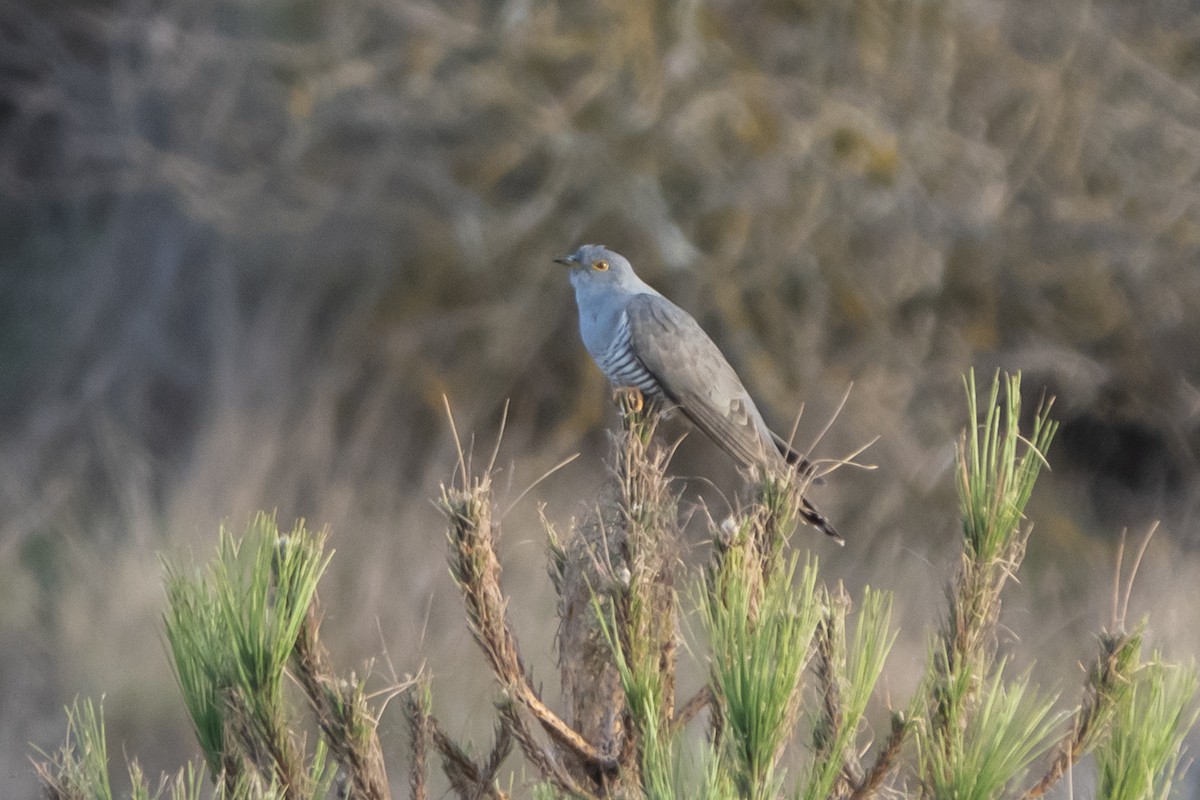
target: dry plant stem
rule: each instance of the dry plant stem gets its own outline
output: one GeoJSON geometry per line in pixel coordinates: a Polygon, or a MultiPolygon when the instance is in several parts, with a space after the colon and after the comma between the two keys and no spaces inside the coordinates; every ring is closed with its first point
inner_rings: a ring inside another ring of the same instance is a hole
{"type": "Polygon", "coordinates": [[[973,371],[964,379],[971,427],[961,435],[956,454],[956,473],[963,546],[957,577],[947,589],[948,617],[931,646],[931,659],[923,702],[927,706],[916,712],[926,718],[919,731],[927,744],[920,756],[928,794],[940,779],[948,779],[957,788],[959,779],[984,780],[995,792],[1024,768],[1022,751],[1031,755],[1045,740],[1045,732],[1037,730],[1047,708],[1023,721],[1030,726],[1023,734],[1013,728],[988,728],[988,733],[1008,734],[1013,745],[986,751],[995,767],[986,769],[979,765],[972,773],[954,771],[963,761],[966,736],[985,709],[995,710],[996,688],[1002,678],[996,668],[996,632],[1004,588],[1020,567],[1031,530],[1023,515],[1057,425],[1049,418],[1049,401],[1039,406],[1028,434],[1020,432],[1020,377],[996,375],[981,408],[973,371]]]}
{"type": "MultiPolygon", "coordinates": [[[[284,800],[305,800],[306,774],[299,751],[285,726],[272,721],[258,720],[250,710],[241,692],[233,689],[227,693],[228,710],[226,740],[236,742],[245,759],[249,761],[260,776],[274,776],[282,787],[284,800]]],[[[229,791],[236,790],[236,781],[226,774],[226,786],[229,791]]]]}
{"type": "MultiPolygon", "coordinates": [[[[935,652],[935,668],[940,679],[933,687],[933,723],[945,729],[955,725],[955,711],[950,707],[953,702],[945,693],[954,676],[967,675],[970,681],[966,699],[973,703],[991,661],[995,646],[995,631],[1001,608],[1001,591],[1024,554],[1024,533],[1014,532],[1012,557],[1004,562],[978,560],[968,546],[961,557],[959,573],[954,585],[947,591],[949,618],[941,635],[941,644],[935,652]]],[[[949,735],[940,740],[948,747],[953,740],[949,735]]]]}
{"type": "MultiPolygon", "coordinates": [[[[636,581],[638,589],[650,603],[649,613],[642,613],[642,623],[650,623],[644,630],[633,630],[630,624],[621,625],[621,631],[627,637],[633,635],[646,637],[659,653],[659,670],[663,687],[663,708],[668,711],[674,707],[675,673],[677,649],[675,622],[677,605],[673,585],[677,551],[675,506],[665,474],[668,453],[651,446],[659,411],[653,404],[643,404],[640,400],[622,400],[624,435],[620,450],[621,509],[627,528],[625,545],[631,584],[636,581]]],[[[623,607],[623,623],[636,623],[632,609],[623,607]]],[[[621,598],[627,601],[631,594],[622,592],[621,598]]]]}
{"type": "Polygon", "coordinates": [[[233,747],[226,747],[221,755],[222,767],[220,775],[214,779],[214,783],[221,782],[227,794],[231,794],[235,789],[242,772],[242,766],[233,747]]]}
{"type": "Polygon", "coordinates": [[[486,655],[497,678],[513,698],[525,706],[557,744],[598,771],[612,771],[618,763],[595,748],[545,704],[532,686],[507,618],[507,602],[500,585],[501,566],[495,552],[496,529],[493,523],[490,496],[490,477],[486,474],[480,478],[464,480],[465,486],[444,489],[441,506],[450,521],[451,569],[466,602],[468,621],[474,637],[486,655]]]}
{"type": "MultiPolygon", "coordinates": [[[[826,756],[845,724],[841,693],[838,677],[845,669],[844,636],[845,617],[850,605],[850,598],[840,584],[828,597],[829,607],[817,629],[814,668],[821,695],[822,717],[814,732],[814,749],[819,756],[826,756]]],[[[842,776],[834,787],[834,796],[841,797],[848,793],[850,786],[860,783],[863,778],[854,748],[849,747],[841,771],[842,776]]]]}
{"type": "Polygon", "coordinates": [[[1071,730],[1057,746],[1055,756],[1044,776],[1022,796],[1022,800],[1041,797],[1055,785],[1061,778],[1093,745],[1097,736],[1109,723],[1118,692],[1131,682],[1141,644],[1141,632],[1127,633],[1124,628],[1133,583],[1146,548],[1158,527],[1156,521],[1148,531],[1137,553],[1126,585],[1122,590],[1122,571],[1126,537],[1123,531],[1117,554],[1113,588],[1111,628],[1116,632],[1103,631],[1100,635],[1100,651],[1089,670],[1083,699],[1071,730]]]}
{"type": "Polygon", "coordinates": [[[1032,800],[1040,797],[1055,786],[1068,769],[1078,761],[1108,719],[1115,693],[1121,684],[1128,682],[1132,677],[1123,667],[1130,663],[1127,657],[1129,646],[1139,647],[1138,637],[1121,632],[1115,634],[1101,633],[1101,650],[1091,667],[1083,701],[1075,717],[1072,729],[1057,746],[1055,756],[1045,775],[1022,796],[1022,800],[1032,800]]]}
{"type": "Polygon", "coordinates": [[[699,690],[686,702],[678,709],[672,722],[672,729],[677,730],[685,726],[703,710],[711,705],[713,701],[711,689],[706,685],[699,690]]]}
{"type": "Polygon", "coordinates": [[[617,562],[622,548],[613,538],[625,527],[617,509],[616,486],[608,485],[597,504],[570,533],[565,545],[556,544],[557,538],[552,539],[552,576],[558,596],[558,631],[556,639],[563,695],[567,702],[570,723],[583,737],[607,754],[617,754],[625,748],[628,729],[624,713],[624,695],[612,651],[602,632],[593,601],[599,597],[609,598],[617,589],[617,562]]]}
{"type": "Polygon", "coordinates": [[[894,714],[892,720],[892,730],[883,746],[878,753],[875,761],[865,778],[854,790],[849,800],[866,800],[876,795],[884,785],[889,775],[895,766],[904,741],[911,727],[908,721],[898,714],[894,714]]]}
{"type": "Polygon", "coordinates": [[[44,797],[48,800],[90,800],[83,793],[70,791],[51,770],[51,765],[45,762],[38,762],[33,765],[42,785],[44,797]]]}
{"type": "Polygon", "coordinates": [[[814,733],[814,747],[817,755],[825,755],[836,738],[844,723],[840,692],[836,677],[834,630],[837,623],[834,612],[830,609],[818,626],[814,659],[814,669],[820,689],[822,709],[822,718],[814,733]]]}
{"type": "Polygon", "coordinates": [[[502,722],[516,739],[524,755],[538,770],[543,778],[553,783],[557,788],[573,797],[584,798],[584,800],[597,800],[597,796],[581,787],[574,779],[537,740],[524,722],[517,707],[511,702],[503,702],[497,706],[502,722]]]}
{"type": "Polygon", "coordinates": [[[412,800],[427,800],[427,753],[430,734],[431,720],[424,683],[420,682],[410,687],[403,697],[404,713],[409,725],[411,748],[410,773],[410,784],[412,800]]]}
{"type": "MultiPolygon", "coordinates": [[[[613,472],[619,488],[616,505],[620,525],[606,536],[606,549],[615,552],[619,577],[609,598],[611,615],[606,636],[621,664],[624,714],[630,732],[622,751],[622,784],[638,786],[662,781],[674,713],[675,675],[677,651],[675,576],[678,562],[676,501],[665,473],[670,451],[653,443],[659,410],[656,404],[640,402],[643,398],[631,394],[619,396],[623,427],[615,446],[613,472]]],[[[606,617],[610,612],[599,602],[595,607],[606,617]]]]}
{"type": "Polygon", "coordinates": [[[559,595],[559,660],[564,694],[569,698],[573,726],[620,765],[615,775],[596,774],[591,768],[581,771],[568,762],[577,780],[597,787],[606,795],[631,791],[640,786],[645,747],[660,747],[672,728],[675,684],[676,634],[675,565],[677,561],[675,500],[664,472],[669,453],[652,442],[658,411],[630,392],[616,394],[623,421],[622,431],[614,436],[610,474],[592,511],[571,532],[564,546],[551,531],[551,574],[559,595]],[[644,741],[644,728],[653,731],[654,742],[644,741]]]}
{"type": "Polygon", "coordinates": [[[950,599],[950,619],[944,636],[945,650],[951,657],[947,666],[948,674],[955,674],[968,667],[976,677],[982,679],[982,665],[987,663],[994,646],[995,627],[999,618],[1001,603],[1000,596],[1005,584],[1023,558],[1028,528],[1014,532],[1011,550],[1006,559],[989,562],[980,561],[969,550],[962,556],[958,581],[950,599]]]}
{"type": "Polygon", "coordinates": [[[721,703],[714,697],[710,699],[709,707],[711,710],[709,720],[709,727],[708,738],[715,752],[719,750],[722,746],[726,733],[727,721],[724,715],[721,703]]]}
{"type": "Polygon", "coordinates": [[[513,737],[507,725],[502,723],[498,728],[496,738],[486,762],[478,765],[466,750],[444,733],[437,720],[425,709],[424,726],[442,757],[443,769],[454,791],[464,800],[507,800],[508,795],[495,786],[496,776],[501,765],[511,750],[513,737]]]}
{"type": "Polygon", "coordinates": [[[391,796],[375,718],[353,681],[347,682],[338,679],[331,666],[328,653],[319,637],[321,616],[318,597],[314,594],[293,651],[293,658],[298,679],[315,711],[319,725],[331,750],[350,778],[349,799],[354,800],[388,800],[391,796]]]}

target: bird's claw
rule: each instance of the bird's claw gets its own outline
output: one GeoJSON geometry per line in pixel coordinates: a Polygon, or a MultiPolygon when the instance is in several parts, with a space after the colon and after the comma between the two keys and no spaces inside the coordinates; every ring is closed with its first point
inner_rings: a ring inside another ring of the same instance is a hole
{"type": "Polygon", "coordinates": [[[627,415],[641,413],[645,406],[645,399],[643,393],[636,387],[619,387],[613,390],[613,399],[615,404],[622,409],[623,413],[627,415]]]}

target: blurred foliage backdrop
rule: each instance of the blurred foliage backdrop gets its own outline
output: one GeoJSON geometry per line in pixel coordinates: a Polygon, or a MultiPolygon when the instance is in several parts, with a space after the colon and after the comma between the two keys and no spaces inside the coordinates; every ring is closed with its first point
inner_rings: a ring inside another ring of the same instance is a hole
{"type": "MultiPolygon", "coordinates": [[[[805,401],[799,441],[815,437],[852,381],[855,386],[818,455],[837,456],[876,436],[874,473],[839,472],[818,495],[850,541],[844,553],[822,550],[828,574],[897,590],[905,633],[887,674],[900,699],[953,565],[952,445],[965,421],[960,376],[966,368],[1024,370],[1028,391],[1054,393],[1063,429],[1034,502],[1030,565],[1005,619],[1026,652],[1057,664],[1065,686],[1077,686],[1089,631],[1105,620],[1116,536],[1163,519],[1135,600],[1176,656],[1198,650],[1200,373],[1200,11],[1184,0],[879,0],[535,2],[531,0],[26,0],[0,5],[0,777],[19,796],[33,793],[26,745],[59,742],[64,702],[105,692],[112,736],[157,771],[195,753],[162,649],[159,552],[209,554],[221,518],[239,525],[257,507],[331,526],[338,555],[323,590],[344,668],[385,648],[398,673],[433,665],[438,712],[458,731],[487,720],[491,687],[473,655],[445,569],[440,524],[427,498],[452,464],[441,394],[489,447],[505,398],[513,400],[504,450],[512,497],[568,453],[584,455],[533,490],[564,523],[593,496],[612,413],[607,389],[578,342],[571,290],[552,257],[594,240],[626,253],[649,281],[696,315],[724,348],[775,424],[785,430],[805,401]]],[[[528,651],[551,658],[550,600],[533,498],[510,511],[507,562],[528,651]]],[[[737,480],[721,456],[691,436],[675,468],[717,511],[737,480]]]]}

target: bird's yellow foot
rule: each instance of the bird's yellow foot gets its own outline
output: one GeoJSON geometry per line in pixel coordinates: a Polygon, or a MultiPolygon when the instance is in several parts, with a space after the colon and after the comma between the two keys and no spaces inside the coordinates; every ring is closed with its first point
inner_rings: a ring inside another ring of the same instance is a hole
{"type": "Polygon", "coordinates": [[[642,412],[645,406],[645,399],[643,393],[636,387],[619,387],[613,390],[613,400],[622,410],[624,414],[636,414],[642,412]]]}

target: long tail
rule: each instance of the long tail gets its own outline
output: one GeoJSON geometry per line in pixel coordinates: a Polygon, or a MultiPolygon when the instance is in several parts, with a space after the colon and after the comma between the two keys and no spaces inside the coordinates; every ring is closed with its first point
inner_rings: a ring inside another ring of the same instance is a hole
{"type": "Polygon", "coordinates": [[[771,437],[777,449],[787,463],[795,468],[802,477],[811,479],[812,484],[819,485],[825,483],[822,478],[814,475],[815,467],[804,455],[795,449],[784,439],[772,431],[771,437]]]}
{"type": "Polygon", "coordinates": [[[806,498],[801,498],[800,514],[804,521],[835,540],[838,544],[844,546],[845,541],[823,513],[806,498]]]}
{"type": "MultiPolygon", "coordinates": [[[[783,459],[789,465],[804,479],[815,485],[824,484],[823,479],[815,474],[815,466],[802,454],[789,445],[783,438],[772,432],[771,437],[783,459]]],[[[801,499],[800,515],[805,522],[833,539],[840,545],[844,546],[845,541],[825,515],[805,497],[801,499]]]]}

